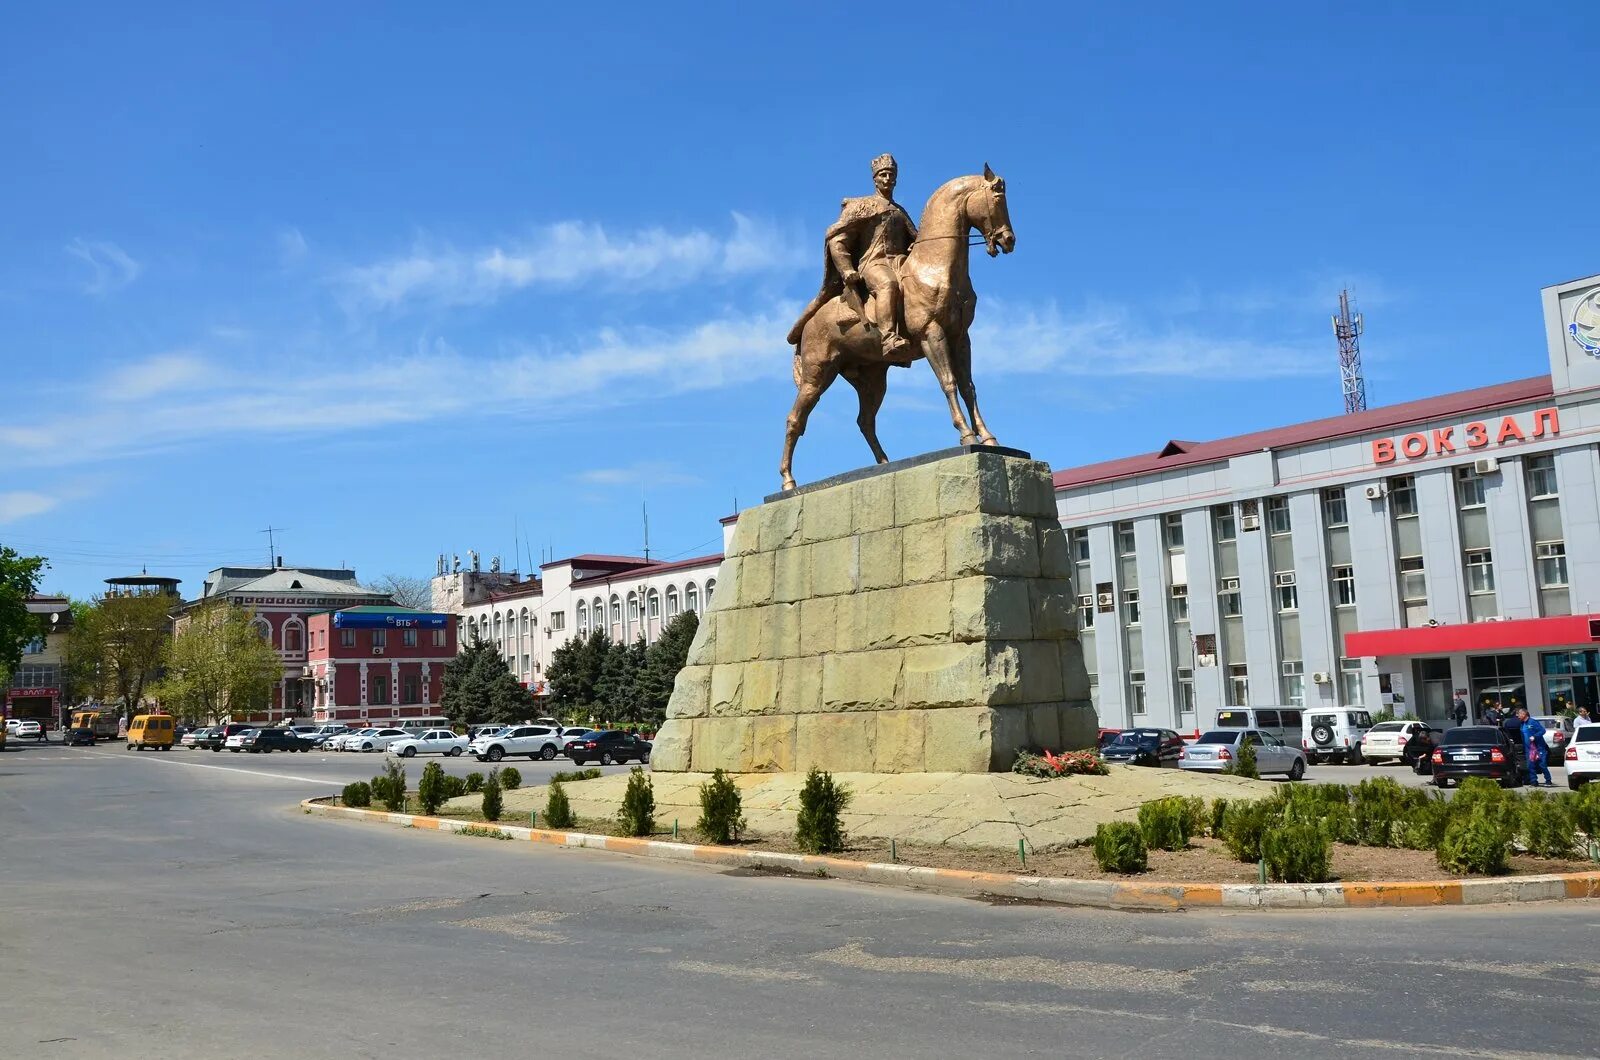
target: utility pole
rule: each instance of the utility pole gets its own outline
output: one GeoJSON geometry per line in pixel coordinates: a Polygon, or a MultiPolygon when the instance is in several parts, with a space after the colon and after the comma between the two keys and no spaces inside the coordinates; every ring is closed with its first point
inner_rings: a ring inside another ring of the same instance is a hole
{"type": "Polygon", "coordinates": [[[1347,414],[1366,411],[1368,406],[1359,345],[1359,338],[1364,329],[1363,317],[1357,312],[1352,318],[1348,288],[1341,291],[1339,300],[1340,312],[1332,318],[1333,329],[1339,345],[1339,363],[1344,403],[1344,410],[1347,414]]]}
{"type": "Polygon", "coordinates": [[[275,532],[286,532],[287,528],[277,528],[270,526],[258,532],[267,533],[269,537],[269,556],[268,567],[276,569],[277,564],[276,559],[277,555],[275,549],[275,532]]]}
{"type": "Polygon", "coordinates": [[[643,554],[646,561],[650,559],[649,531],[647,503],[642,501],[641,504],[643,519],[644,545],[643,554]]]}

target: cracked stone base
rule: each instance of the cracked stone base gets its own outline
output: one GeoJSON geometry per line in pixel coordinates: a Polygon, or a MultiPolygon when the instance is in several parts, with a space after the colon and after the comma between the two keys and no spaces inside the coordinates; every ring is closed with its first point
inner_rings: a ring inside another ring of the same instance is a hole
{"type": "Polygon", "coordinates": [[[1047,465],[1013,452],[983,450],[853,473],[843,481],[800,490],[743,512],[718,577],[718,589],[680,674],[652,756],[656,771],[803,772],[814,767],[836,772],[982,772],[1008,769],[1020,749],[1092,747],[1097,726],[1077,635],[1070,563],[1047,465]]]}

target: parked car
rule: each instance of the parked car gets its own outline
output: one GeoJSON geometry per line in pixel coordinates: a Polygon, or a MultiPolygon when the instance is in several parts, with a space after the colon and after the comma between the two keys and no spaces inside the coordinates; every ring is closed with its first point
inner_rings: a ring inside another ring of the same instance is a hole
{"type": "Polygon", "coordinates": [[[21,722],[19,718],[7,718],[5,722],[5,730],[8,736],[15,733],[17,725],[21,722]]]}
{"type": "Polygon", "coordinates": [[[20,719],[12,735],[16,740],[29,740],[44,741],[46,737],[44,728],[39,721],[31,719],[20,719]]]}
{"type": "Polygon", "coordinates": [[[197,741],[196,746],[206,748],[219,753],[226,744],[227,739],[255,726],[245,723],[228,723],[210,729],[203,743],[197,741]]]}
{"type": "Polygon", "coordinates": [[[489,724],[470,727],[469,732],[469,742],[474,741],[481,737],[494,736],[510,727],[500,724],[489,724]]]}
{"type": "Polygon", "coordinates": [[[1457,726],[1444,732],[1432,753],[1433,783],[1441,789],[1470,776],[1484,777],[1497,781],[1502,787],[1512,787],[1522,783],[1525,775],[1524,755],[1520,738],[1515,738],[1505,729],[1491,725],[1457,726]]]}
{"type": "Polygon", "coordinates": [[[1355,708],[1313,709],[1304,713],[1300,744],[1310,764],[1335,760],[1350,764],[1361,764],[1363,760],[1361,741],[1366,732],[1374,726],[1369,710],[1355,708]]]}
{"type": "Polygon", "coordinates": [[[180,746],[193,750],[199,746],[200,742],[211,730],[207,727],[199,727],[184,734],[179,741],[180,746]]]}
{"type": "Polygon", "coordinates": [[[87,726],[78,726],[76,727],[69,727],[63,730],[63,743],[67,746],[77,746],[82,745],[93,746],[96,742],[94,730],[87,726]]]}
{"type": "Polygon", "coordinates": [[[329,749],[336,751],[347,751],[354,750],[356,745],[364,738],[374,735],[379,731],[379,727],[371,727],[363,726],[335,736],[330,739],[325,746],[329,749]]]}
{"type": "Polygon", "coordinates": [[[648,764],[652,744],[630,733],[613,730],[595,730],[567,743],[565,754],[579,767],[589,761],[597,761],[606,765],[624,763],[635,758],[642,764],[648,764]]]}
{"type": "Polygon", "coordinates": [[[331,723],[320,726],[312,739],[313,743],[320,748],[334,738],[349,732],[351,727],[343,724],[331,723]]]}
{"type": "Polygon", "coordinates": [[[1564,752],[1564,761],[1569,788],[1577,790],[1587,783],[1600,777],[1600,723],[1590,723],[1577,726],[1564,752]]]}
{"type": "Polygon", "coordinates": [[[1361,742],[1362,757],[1369,763],[1375,765],[1390,761],[1412,764],[1416,757],[1416,750],[1412,748],[1412,742],[1419,736],[1424,737],[1421,743],[1427,743],[1426,736],[1431,730],[1427,724],[1416,720],[1396,720],[1373,725],[1363,736],[1361,742]]]}
{"type": "Polygon", "coordinates": [[[391,742],[412,738],[413,734],[399,727],[384,727],[367,730],[353,738],[346,738],[342,749],[361,752],[385,751],[391,742]]]}
{"type": "Polygon", "coordinates": [[[1285,743],[1273,735],[1256,730],[1216,729],[1202,734],[1195,743],[1184,748],[1180,753],[1179,768],[1196,771],[1221,772],[1237,764],[1240,748],[1247,742],[1255,748],[1257,771],[1260,775],[1282,774],[1295,781],[1304,777],[1307,759],[1301,750],[1285,743]]]}
{"type": "Polygon", "coordinates": [[[448,755],[452,757],[459,756],[465,752],[469,742],[465,736],[461,736],[448,729],[432,729],[405,739],[393,740],[387,747],[388,752],[408,758],[421,753],[448,755]]]}
{"type": "Polygon", "coordinates": [[[559,729],[544,725],[507,726],[495,735],[482,737],[471,742],[468,749],[479,761],[497,762],[508,755],[525,755],[532,759],[552,760],[563,752],[563,741],[559,729]]]}
{"type": "Polygon", "coordinates": [[[246,729],[227,738],[224,745],[231,752],[270,753],[275,750],[290,752],[308,752],[312,745],[291,730],[279,728],[246,729]]]}
{"type": "Polygon", "coordinates": [[[1116,728],[1107,728],[1103,727],[1098,729],[1097,738],[1097,749],[1102,749],[1116,738],[1123,731],[1116,728]]]}
{"type": "Polygon", "coordinates": [[[1231,707],[1218,710],[1213,728],[1220,729],[1251,729],[1275,736],[1284,743],[1294,744],[1300,740],[1302,727],[1302,709],[1293,705],[1255,707],[1231,707]]]}
{"type": "Polygon", "coordinates": [[[1184,744],[1183,739],[1175,730],[1154,728],[1135,728],[1122,731],[1110,742],[1101,746],[1100,753],[1104,762],[1157,767],[1177,767],[1184,744]]]}
{"type": "Polygon", "coordinates": [[[1551,715],[1530,716],[1542,724],[1546,732],[1546,742],[1552,753],[1548,763],[1553,767],[1564,762],[1564,750],[1572,735],[1574,723],[1563,717],[1551,715]]]}

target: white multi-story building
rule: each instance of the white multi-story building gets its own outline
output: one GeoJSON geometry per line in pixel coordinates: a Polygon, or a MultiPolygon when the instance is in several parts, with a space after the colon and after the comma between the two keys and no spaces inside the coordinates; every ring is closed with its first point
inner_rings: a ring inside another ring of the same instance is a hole
{"type": "Polygon", "coordinates": [[[1543,291],[1550,373],[1527,379],[1210,442],[1170,441],[1157,452],[1057,472],[1058,507],[1075,560],[1085,658],[1102,723],[1206,727],[1221,705],[1392,705],[1426,719],[1444,719],[1459,695],[1476,711],[1489,703],[1551,710],[1583,704],[1600,714],[1600,281],[1600,275],[1543,291]]]}

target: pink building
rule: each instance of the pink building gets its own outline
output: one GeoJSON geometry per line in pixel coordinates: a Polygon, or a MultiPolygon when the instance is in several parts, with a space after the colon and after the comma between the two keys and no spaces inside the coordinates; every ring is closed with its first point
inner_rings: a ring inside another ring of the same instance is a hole
{"type": "Polygon", "coordinates": [[[310,616],[307,626],[306,676],[309,689],[305,707],[315,722],[401,724],[408,720],[438,716],[444,667],[457,653],[455,622],[451,616],[387,605],[353,607],[310,616]]]}

